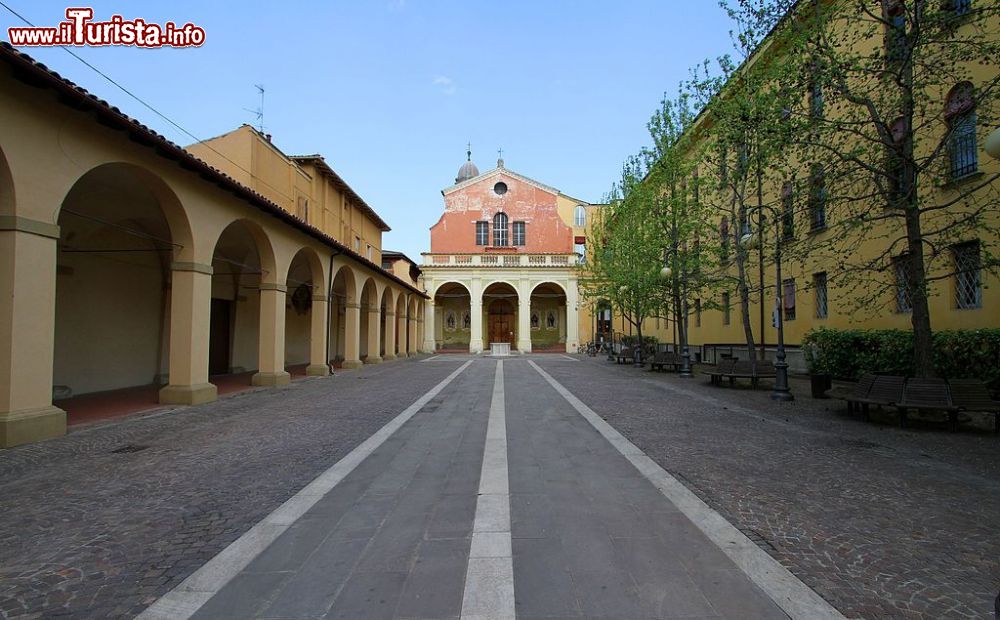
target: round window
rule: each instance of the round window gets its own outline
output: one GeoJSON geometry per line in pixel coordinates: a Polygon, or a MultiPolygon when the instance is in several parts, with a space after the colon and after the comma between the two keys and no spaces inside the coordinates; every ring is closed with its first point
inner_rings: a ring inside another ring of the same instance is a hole
{"type": "Polygon", "coordinates": [[[498,195],[504,195],[508,190],[508,186],[502,181],[495,184],[494,188],[494,192],[498,195]]]}

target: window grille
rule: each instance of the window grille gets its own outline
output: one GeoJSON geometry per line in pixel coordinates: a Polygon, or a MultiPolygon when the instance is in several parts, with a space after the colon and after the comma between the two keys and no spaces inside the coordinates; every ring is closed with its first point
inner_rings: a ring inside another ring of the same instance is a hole
{"type": "Polygon", "coordinates": [[[972,309],[982,307],[982,290],[981,273],[980,250],[978,241],[974,241],[956,245],[952,247],[955,264],[955,282],[956,304],[959,309],[972,309]]]}
{"type": "Polygon", "coordinates": [[[782,235],[785,240],[789,240],[794,238],[794,196],[792,182],[787,182],[783,185],[782,192],[782,235]]]}
{"type": "Polygon", "coordinates": [[[513,241],[513,246],[522,246],[526,245],[525,240],[525,222],[517,221],[512,223],[513,241]]]}
{"type": "Polygon", "coordinates": [[[784,321],[791,321],[796,319],[796,288],[794,279],[786,279],[783,283],[783,295],[784,317],[784,321]]]}
{"type": "Polygon", "coordinates": [[[827,278],[826,271],[813,275],[813,282],[815,294],[816,312],[816,318],[824,319],[828,317],[828,301],[827,278]]]}
{"type": "Polygon", "coordinates": [[[893,269],[895,281],[896,310],[900,313],[912,312],[912,303],[909,285],[909,258],[904,254],[893,259],[893,269]]]}
{"type": "Polygon", "coordinates": [[[952,118],[951,122],[952,132],[949,145],[951,177],[957,179],[976,172],[978,168],[978,153],[976,137],[976,112],[970,111],[952,118]]]}
{"type": "Polygon", "coordinates": [[[811,220],[811,230],[819,230],[826,227],[826,208],[827,194],[825,174],[821,166],[814,166],[811,174],[810,185],[810,194],[809,201],[811,220]]]}
{"type": "Polygon", "coordinates": [[[493,219],[493,245],[499,247],[508,246],[508,217],[502,212],[496,214],[493,219]]]}
{"type": "Polygon", "coordinates": [[[971,12],[972,8],[972,0],[952,0],[952,8],[956,16],[960,16],[965,15],[971,12]]]}
{"type": "Polygon", "coordinates": [[[476,246],[486,246],[489,242],[489,224],[485,221],[476,222],[476,246]]]}

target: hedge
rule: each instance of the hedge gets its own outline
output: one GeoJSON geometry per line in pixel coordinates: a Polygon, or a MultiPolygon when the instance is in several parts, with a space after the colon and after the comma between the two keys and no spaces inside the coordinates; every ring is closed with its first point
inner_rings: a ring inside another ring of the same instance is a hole
{"type": "MultiPolygon", "coordinates": [[[[802,346],[810,372],[816,374],[827,374],[840,379],[856,380],[865,372],[909,376],[914,376],[912,332],[903,330],[839,330],[827,328],[818,328],[809,331],[803,339],[802,346]]],[[[939,376],[947,378],[971,378],[984,380],[995,390],[1000,389],[1000,329],[980,329],[935,332],[933,356],[935,371],[939,376]]]]}

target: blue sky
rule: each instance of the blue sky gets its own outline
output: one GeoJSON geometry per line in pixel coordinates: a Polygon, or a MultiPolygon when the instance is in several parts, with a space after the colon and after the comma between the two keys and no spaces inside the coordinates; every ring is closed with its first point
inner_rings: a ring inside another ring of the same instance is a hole
{"type": "MultiPolygon", "coordinates": [[[[192,22],[206,29],[206,45],[194,49],[75,48],[76,52],[195,136],[207,139],[255,119],[246,109],[258,106],[254,83],[266,86],[264,125],[278,147],[290,154],[320,153],[394,229],[384,236],[383,247],[403,251],[416,260],[429,247],[429,229],[443,209],[440,190],[450,185],[465,156],[466,141],[472,141],[473,161],[484,171],[494,166],[501,147],[508,167],[586,201],[599,201],[616,179],[622,160],[649,142],[645,124],[665,91],[672,92],[694,64],[730,51],[729,21],[714,0],[683,2],[676,0],[454,2],[429,0],[232,2],[109,2],[94,0],[95,19],[106,19],[114,13],[155,22],[192,22]]],[[[24,48],[28,54],[182,145],[193,141],[60,49],[24,48]]],[[[67,0],[3,0],[36,25],[50,27],[63,19],[67,0]]],[[[0,26],[22,25],[0,7],[0,26]]]]}

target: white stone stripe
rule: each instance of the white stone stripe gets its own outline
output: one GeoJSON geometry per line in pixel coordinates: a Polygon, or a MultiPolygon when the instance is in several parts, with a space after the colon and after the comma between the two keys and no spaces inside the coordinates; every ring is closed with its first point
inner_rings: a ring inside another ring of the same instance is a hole
{"type": "Polygon", "coordinates": [[[335,464],[320,475],[169,592],[154,603],[137,617],[143,620],[186,620],[197,611],[309,509],[348,475],[363,461],[471,364],[471,359],[456,370],[335,464]]]}
{"type": "Polygon", "coordinates": [[[788,570],[656,463],[536,364],[529,360],[535,370],[608,441],[627,459],[668,499],[714,543],[793,620],[844,619],[843,615],[788,570]]]}
{"type": "Polygon", "coordinates": [[[482,469],[464,592],[461,619],[466,620],[515,620],[515,611],[506,430],[503,363],[501,359],[497,364],[488,424],[482,469]]]}
{"type": "Polygon", "coordinates": [[[424,362],[428,362],[434,360],[435,360],[441,357],[440,355],[434,355],[432,356],[419,361],[424,362]]]}
{"type": "Polygon", "coordinates": [[[578,362],[581,360],[568,356],[569,355],[560,354],[560,357],[567,359],[574,362],[578,362]]]}

